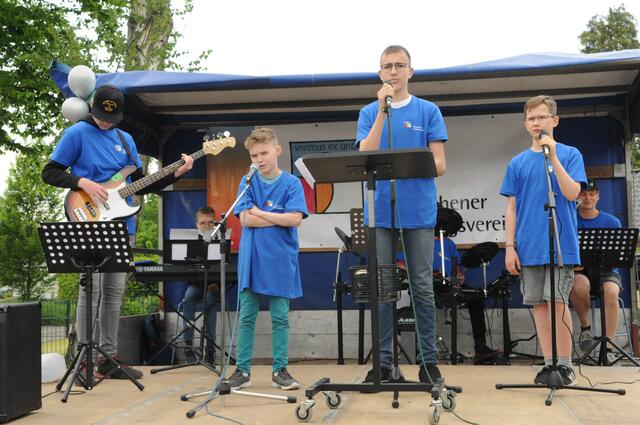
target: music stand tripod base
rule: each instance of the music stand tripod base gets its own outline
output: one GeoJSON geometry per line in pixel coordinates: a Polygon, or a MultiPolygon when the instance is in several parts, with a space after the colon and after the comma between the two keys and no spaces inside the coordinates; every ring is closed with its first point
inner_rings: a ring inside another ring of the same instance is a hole
{"type": "Polygon", "coordinates": [[[66,380],[70,378],[61,401],[66,402],[74,382],[78,380],[86,390],[91,390],[104,379],[120,370],[141,391],[145,388],[121,363],[104,352],[92,338],[92,313],[93,273],[123,273],[132,271],[133,259],[131,252],[126,224],[120,221],[106,222],[81,222],[39,223],[38,232],[45,256],[49,273],[75,273],[80,272],[83,276],[86,306],[84,319],[85,330],[84,341],[78,345],[79,350],[63,377],[56,387],[59,392],[66,380]],[[93,377],[93,350],[98,351],[107,361],[115,366],[107,375],[97,380],[93,377]],[[78,374],[83,367],[85,371],[85,376],[78,374]]]}

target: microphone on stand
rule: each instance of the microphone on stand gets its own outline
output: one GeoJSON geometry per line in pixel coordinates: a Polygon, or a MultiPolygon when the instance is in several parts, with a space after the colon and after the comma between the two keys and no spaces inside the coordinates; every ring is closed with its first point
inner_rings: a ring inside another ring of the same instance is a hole
{"type": "MultiPolygon", "coordinates": [[[[387,110],[392,107],[391,106],[392,101],[392,97],[393,96],[389,95],[385,97],[385,101],[387,110]]],[[[390,81],[391,80],[386,80],[385,79],[384,84],[388,84],[392,86],[393,87],[390,81]]]]}
{"type": "Polygon", "coordinates": [[[245,181],[246,185],[249,185],[252,178],[259,168],[258,164],[254,163],[252,163],[250,167],[250,169],[247,175],[246,176],[245,181]]]}
{"type": "MultiPolygon", "coordinates": [[[[546,130],[541,130],[540,134],[539,135],[539,140],[541,140],[545,137],[547,137],[549,136],[546,130]]],[[[543,145],[542,147],[544,155],[548,158],[549,154],[549,148],[547,145],[543,145]]]]}
{"type": "MultiPolygon", "coordinates": [[[[553,173],[553,166],[551,162],[548,162],[549,158],[549,147],[546,145],[542,145],[542,148],[545,159],[545,161],[548,165],[548,172],[549,174],[553,173]]],[[[539,140],[541,140],[545,137],[549,137],[549,136],[546,130],[541,130],[540,134],[539,135],[539,140]]]]}

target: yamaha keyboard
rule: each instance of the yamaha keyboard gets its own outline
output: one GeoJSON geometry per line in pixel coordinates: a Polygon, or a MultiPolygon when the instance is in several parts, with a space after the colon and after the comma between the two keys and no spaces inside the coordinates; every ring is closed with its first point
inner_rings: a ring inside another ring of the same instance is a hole
{"type": "MultiPolygon", "coordinates": [[[[134,274],[135,280],[142,282],[169,281],[202,281],[204,278],[204,270],[201,265],[189,264],[157,264],[153,265],[146,265],[136,266],[134,274]]],[[[237,284],[237,268],[235,264],[227,264],[226,269],[226,280],[227,284],[237,284]]],[[[208,280],[216,282],[220,280],[220,263],[209,264],[208,273],[208,280]]]]}

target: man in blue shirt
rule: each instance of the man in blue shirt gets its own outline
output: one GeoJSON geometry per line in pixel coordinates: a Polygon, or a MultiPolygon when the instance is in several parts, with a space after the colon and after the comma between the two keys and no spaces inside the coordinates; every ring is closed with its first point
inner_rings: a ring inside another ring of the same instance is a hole
{"type": "Polygon", "coordinates": [[[573,265],[580,264],[575,205],[575,201],[580,191],[580,183],[587,181],[582,156],[576,148],[556,142],[553,138],[553,131],[559,122],[556,100],[548,96],[536,96],[526,102],[524,108],[524,125],[531,138],[531,146],[510,160],[500,191],[501,195],[507,197],[506,222],[505,265],[511,275],[520,275],[524,304],[533,305],[534,317],[538,339],[545,359],[545,365],[535,377],[534,383],[546,385],[552,369],[552,348],[549,243],[547,236],[549,228],[548,213],[544,207],[548,200],[547,174],[543,149],[548,148],[548,159],[553,169],[551,175],[552,189],[556,196],[557,225],[565,267],[559,267],[557,258],[554,259],[556,334],[558,361],[558,370],[565,386],[575,383],[575,374],[571,365],[572,327],[571,315],[567,306],[573,279],[573,265]]]}
{"type": "MultiPolygon", "coordinates": [[[[393,249],[399,236],[404,246],[412,298],[415,308],[419,350],[418,360],[420,364],[419,378],[421,382],[434,382],[442,376],[437,366],[436,327],[436,312],[433,289],[432,272],[433,242],[437,211],[436,186],[433,178],[395,180],[395,191],[396,201],[392,228],[390,207],[391,181],[377,180],[375,194],[375,217],[378,265],[395,264],[393,249]]],[[[379,75],[382,82],[375,101],[364,107],[359,114],[356,143],[360,151],[373,151],[406,148],[428,148],[433,154],[438,175],[443,175],[446,169],[444,143],[448,138],[443,117],[438,107],[433,103],[413,96],[409,93],[408,84],[413,74],[410,55],[406,48],[395,44],[386,48],[381,55],[379,75]],[[388,97],[391,98],[393,147],[389,145],[389,133],[386,110],[388,97]]],[[[381,378],[386,381],[390,378],[392,359],[393,312],[391,303],[380,303],[379,308],[380,351],[381,378]]],[[[365,382],[373,382],[373,370],[369,370],[365,382]]],[[[365,222],[368,223],[368,206],[365,202],[365,222]]]]}
{"type": "MultiPolygon", "coordinates": [[[[571,293],[571,302],[579,318],[581,325],[579,340],[580,348],[584,351],[588,350],[594,343],[589,315],[591,303],[591,286],[588,269],[579,268],[575,273],[573,287],[571,293]]],[[[578,222],[578,228],[622,228],[620,220],[614,216],[598,209],[597,204],[599,200],[599,189],[595,181],[590,179],[583,187],[579,195],[578,222]]],[[[612,338],[615,334],[620,310],[618,299],[622,287],[621,278],[616,268],[600,274],[600,284],[603,285],[606,315],[605,322],[606,336],[612,338]]]]}

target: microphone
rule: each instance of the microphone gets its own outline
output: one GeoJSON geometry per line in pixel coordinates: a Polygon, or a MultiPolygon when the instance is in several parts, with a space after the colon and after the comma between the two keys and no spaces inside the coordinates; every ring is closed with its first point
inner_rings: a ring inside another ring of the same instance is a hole
{"type": "Polygon", "coordinates": [[[246,175],[245,182],[247,185],[251,183],[250,182],[255,173],[257,172],[259,168],[258,164],[254,163],[252,163],[249,170],[248,174],[246,175]]]}
{"type": "MultiPolygon", "coordinates": [[[[385,97],[385,102],[388,110],[391,106],[392,100],[392,96],[390,95],[389,95],[385,97]]],[[[388,80],[384,81],[384,84],[388,84],[392,86],[393,87],[390,81],[391,80],[388,80]]]]}
{"type": "MultiPolygon", "coordinates": [[[[548,137],[548,134],[546,130],[541,130],[540,134],[539,135],[539,140],[541,140],[545,137],[548,137]]],[[[549,155],[549,150],[548,146],[544,145],[542,147],[545,157],[548,157],[549,155]]]]}

